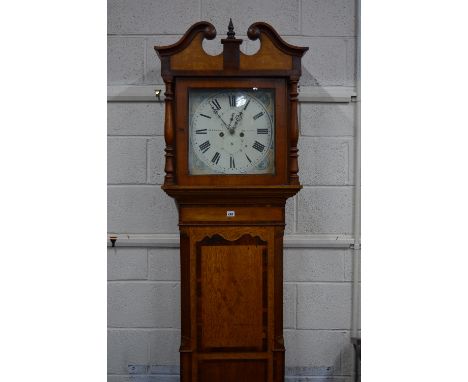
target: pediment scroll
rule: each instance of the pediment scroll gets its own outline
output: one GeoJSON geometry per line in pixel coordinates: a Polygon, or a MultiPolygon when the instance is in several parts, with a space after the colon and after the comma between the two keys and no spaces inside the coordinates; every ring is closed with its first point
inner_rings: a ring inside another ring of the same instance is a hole
{"type": "Polygon", "coordinates": [[[287,43],[281,38],[274,28],[264,22],[256,22],[248,28],[247,35],[250,40],[260,40],[260,48],[255,54],[249,55],[240,51],[240,46],[244,40],[235,38],[234,26],[230,19],[227,34],[227,38],[221,39],[223,50],[221,54],[213,56],[207,53],[203,47],[203,39],[211,40],[216,37],[216,29],[212,24],[206,21],[202,21],[194,24],[177,43],[167,46],[156,46],[155,49],[161,59],[162,65],[162,75],[169,74],[174,71],[187,73],[197,71],[199,75],[204,72],[217,72],[228,71],[234,74],[238,72],[254,72],[258,71],[277,72],[283,75],[289,73],[295,76],[300,76],[301,69],[300,64],[300,59],[309,48],[294,46],[287,43]]]}
{"type": "Polygon", "coordinates": [[[215,38],[217,33],[215,27],[210,23],[205,21],[201,21],[191,26],[184,35],[177,43],[167,46],[156,46],[154,47],[162,62],[162,75],[165,70],[222,70],[223,64],[222,55],[213,56],[206,53],[203,47],[203,39],[212,40],[215,38]]]}

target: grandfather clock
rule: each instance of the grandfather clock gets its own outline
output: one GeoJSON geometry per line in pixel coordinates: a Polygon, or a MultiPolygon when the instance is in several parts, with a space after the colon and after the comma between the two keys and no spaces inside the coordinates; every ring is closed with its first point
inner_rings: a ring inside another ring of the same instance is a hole
{"type": "Polygon", "coordinates": [[[207,55],[202,46],[203,39],[215,39],[216,29],[208,22],[199,22],[193,25],[178,42],[172,45],[154,47],[161,60],[161,72],[166,86],[165,99],[165,180],[162,189],[176,200],[179,212],[181,280],[181,344],[180,348],[181,382],[284,382],[283,297],[283,240],[285,221],[285,201],[301,189],[298,174],[298,148],[297,86],[301,71],[301,58],[308,48],[293,46],[285,42],[269,24],[258,22],[251,25],[247,33],[250,40],[260,40],[260,49],[255,55],[246,55],[239,50],[243,40],[236,38],[231,20],[226,38],[221,40],[224,52],[216,56],[207,55]]]}

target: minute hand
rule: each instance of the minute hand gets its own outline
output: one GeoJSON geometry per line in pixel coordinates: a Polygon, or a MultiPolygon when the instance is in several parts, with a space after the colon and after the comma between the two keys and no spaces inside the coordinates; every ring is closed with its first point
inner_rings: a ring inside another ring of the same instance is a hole
{"type": "Polygon", "coordinates": [[[222,118],[219,114],[217,110],[213,109],[213,113],[219,118],[226,128],[230,131],[230,128],[229,127],[222,118]]]}

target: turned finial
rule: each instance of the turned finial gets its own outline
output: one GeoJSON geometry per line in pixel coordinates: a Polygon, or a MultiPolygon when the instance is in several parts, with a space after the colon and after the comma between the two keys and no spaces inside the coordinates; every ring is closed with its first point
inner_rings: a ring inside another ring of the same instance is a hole
{"type": "Polygon", "coordinates": [[[230,39],[234,39],[235,37],[234,27],[233,25],[232,18],[230,18],[230,21],[228,27],[227,38],[230,39]]]}

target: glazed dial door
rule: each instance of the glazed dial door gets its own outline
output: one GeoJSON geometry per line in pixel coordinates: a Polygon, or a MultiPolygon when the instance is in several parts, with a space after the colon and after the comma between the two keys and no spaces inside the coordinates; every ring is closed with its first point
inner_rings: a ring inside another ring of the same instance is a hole
{"type": "Polygon", "coordinates": [[[274,131],[275,127],[274,118],[274,94],[272,89],[189,89],[189,174],[194,175],[217,174],[274,174],[275,170],[274,161],[274,131]]]}

